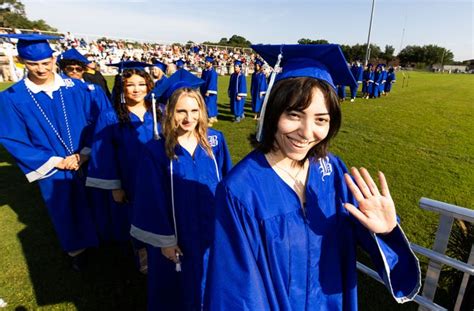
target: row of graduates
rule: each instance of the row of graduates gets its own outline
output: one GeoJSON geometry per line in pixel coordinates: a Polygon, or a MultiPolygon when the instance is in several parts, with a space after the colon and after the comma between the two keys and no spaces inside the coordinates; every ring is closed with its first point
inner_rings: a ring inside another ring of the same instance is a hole
{"type": "MultiPolygon", "coordinates": [[[[233,62],[234,70],[230,77],[227,93],[231,112],[234,116],[234,122],[240,122],[245,116],[244,111],[247,95],[247,83],[246,78],[242,70],[242,63],[239,59],[233,62]]],[[[213,56],[206,56],[204,67],[201,74],[201,78],[204,82],[200,87],[200,91],[205,101],[208,117],[209,125],[218,122],[218,107],[217,103],[218,85],[218,75],[214,67],[215,60],[213,56]]],[[[264,72],[264,62],[257,58],[254,63],[255,69],[254,73],[252,74],[250,86],[251,104],[252,111],[255,113],[255,119],[258,119],[262,107],[263,101],[267,88],[267,78],[264,72]]],[[[156,87],[166,79],[167,65],[157,59],[153,59],[153,65],[145,65],[151,67],[151,73],[154,79],[156,87]]],[[[184,61],[179,59],[174,62],[174,64],[178,70],[184,68],[184,61]]],[[[127,61],[125,67],[134,64],[139,65],[139,62],[127,61]]],[[[119,88],[114,88],[113,93],[118,95],[119,88]]],[[[108,64],[119,67],[119,72],[122,64],[108,64]]]]}
{"type": "MultiPolygon", "coordinates": [[[[373,98],[378,98],[382,95],[386,96],[391,92],[392,84],[396,82],[396,76],[393,67],[390,67],[387,72],[385,64],[379,64],[374,67],[374,65],[370,63],[364,69],[359,61],[356,61],[351,64],[350,70],[353,76],[357,80],[357,85],[350,86],[350,101],[354,102],[360,85],[362,85],[362,98],[366,99],[373,98]]],[[[346,98],[346,85],[337,85],[337,92],[340,100],[344,101],[346,98]]]]}
{"type": "MultiPolygon", "coordinates": [[[[143,69],[123,69],[120,95],[111,107],[103,94],[78,80],[63,78],[53,72],[54,58],[45,37],[19,37],[19,52],[28,70],[27,77],[1,94],[0,142],[15,158],[29,180],[38,182],[63,249],[76,259],[81,250],[99,245],[93,219],[114,222],[109,228],[128,240],[128,228],[138,247],[145,246],[148,257],[148,306],[150,310],[245,310],[274,310],[357,309],[356,245],[360,244],[370,253],[379,274],[397,302],[412,300],[420,288],[419,265],[396,219],[395,210],[384,176],[380,174],[380,191],[366,170],[351,169],[352,179],[342,160],[327,151],[329,141],[336,135],[341,123],[340,107],[335,90],[337,84],[352,85],[356,83],[345,64],[342,52],[337,45],[314,45],[252,46],[279,73],[272,76],[269,83],[268,112],[259,119],[259,146],[231,170],[230,156],[223,134],[208,127],[204,99],[197,88],[204,82],[181,68],[157,87],[143,69]],[[167,105],[160,125],[159,111],[153,104],[154,99],[167,105]],[[105,217],[90,217],[96,211],[102,211],[105,217]],[[98,189],[96,193],[89,193],[90,187],[98,189]],[[328,60],[322,55],[333,55],[328,60]]],[[[104,224],[102,234],[109,233],[104,224]]]]}

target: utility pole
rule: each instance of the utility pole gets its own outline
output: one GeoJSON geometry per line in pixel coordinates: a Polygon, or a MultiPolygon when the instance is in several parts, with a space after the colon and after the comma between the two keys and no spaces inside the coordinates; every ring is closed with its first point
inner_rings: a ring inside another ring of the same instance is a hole
{"type": "Polygon", "coordinates": [[[370,41],[371,31],[373,20],[374,11],[375,5],[375,0],[372,0],[372,7],[370,21],[368,35],[367,43],[367,47],[366,52],[364,65],[367,66],[370,56],[370,41]]]}

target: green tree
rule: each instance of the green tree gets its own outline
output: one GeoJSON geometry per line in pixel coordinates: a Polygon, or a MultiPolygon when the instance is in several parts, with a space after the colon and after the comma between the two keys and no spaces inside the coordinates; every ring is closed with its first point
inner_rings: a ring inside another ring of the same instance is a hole
{"type": "Polygon", "coordinates": [[[298,44],[328,44],[329,42],[327,40],[323,39],[314,40],[305,38],[302,38],[297,41],[298,44]]]}
{"type": "Polygon", "coordinates": [[[386,45],[385,48],[384,52],[379,55],[379,58],[383,59],[387,64],[395,58],[394,53],[395,49],[394,47],[390,45],[386,45]]]}
{"type": "Polygon", "coordinates": [[[23,4],[19,1],[15,0],[0,0],[0,27],[12,28],[31,29],[38,29],[38,30],[54,32],[58,30],[50,26],[42,19],[38,20],[29,20],[26,16],[25,8],[23,4]]]}

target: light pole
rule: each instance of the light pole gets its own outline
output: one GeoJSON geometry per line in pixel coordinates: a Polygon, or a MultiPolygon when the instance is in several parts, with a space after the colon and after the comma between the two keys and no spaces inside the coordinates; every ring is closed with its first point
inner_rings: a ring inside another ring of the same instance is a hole
{"type": "Polygon", "coordinates": [[[368,35],[367,43],[367,47],[366,52],[364,65],[367,66],[370,56],[370,38],[372,25],[374,12],[375,4],[375,0],[372,0],[372,5],[370,21],[368,35]]]}

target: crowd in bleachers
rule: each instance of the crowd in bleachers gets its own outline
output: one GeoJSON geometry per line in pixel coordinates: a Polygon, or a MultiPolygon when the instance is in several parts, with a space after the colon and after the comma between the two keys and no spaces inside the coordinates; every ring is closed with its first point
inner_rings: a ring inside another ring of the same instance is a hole
{"type": "MultiPolygon", "coordinates": [[[[114,75],[117,73],[116,68],[107,66],[107,64],[115,63],[128,60],[140,61],[150,63],[158,60],[166,64],[173,64],[176,60],[181,59],[185,61],[185,68],[193,72],[200,73],[204,67],[204,59],[206,55],[213,55],[215,60],[215,69],[220,76],[233,73],[233,62],[236,60],[242,61],[244,65],[244,73],[248,75],[255,56],[250,49],[245,48],[189,44],[184,45],[176,44],[135,43],[127,42],[123,40],[101,39],[87,41],[86,39],[77,37],[68,32],[62,35],[62,39],[52,43],[52,47],[59,54],[71,48],[76,48],[79,52],[98,65],[102,74],[107,75],[114,75]]],[[[3,40],[0,46],[0,77],[1,81],[18,81],[23,75],[23,66],[15,60],[16,52],[15,46],[8,40],[3,40]]],[[[173,70],[173,66],[169,66],[170,70],[169,75],[173,70]]]]}

